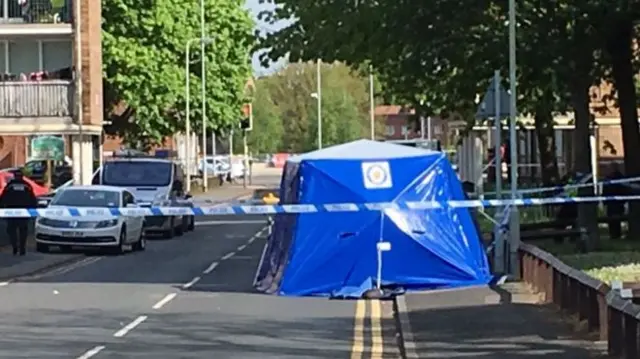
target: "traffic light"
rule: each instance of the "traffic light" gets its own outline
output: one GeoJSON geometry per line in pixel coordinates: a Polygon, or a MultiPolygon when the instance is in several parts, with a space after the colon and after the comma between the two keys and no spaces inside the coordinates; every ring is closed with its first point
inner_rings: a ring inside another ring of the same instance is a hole
{"type": "Polygon", "coordinates": [[[243,118],[240,122],[240,128],[245,131],[251,131],[252,129],[252,122],[250,118],[248,116],[247,118],[243,118]]]}

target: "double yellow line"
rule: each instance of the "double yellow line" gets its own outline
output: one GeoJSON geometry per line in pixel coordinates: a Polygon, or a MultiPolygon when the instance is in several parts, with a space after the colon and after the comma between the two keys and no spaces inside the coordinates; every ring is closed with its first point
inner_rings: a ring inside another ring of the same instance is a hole
{"type": "Polygon", "coordinates": [[[356,303],[355,317],[353,335],[353,341],[351,351],[351,359],[362,359],[366,351],[371,354],[370,359],[382,359],[384,351],[382,328],[382,306],[380,300],[358,300],[356,303]],[[367,328],[371,338],[370,345],[368,349],[365,337],[366,328],[367,328]],[[369,319],[367,324],[367,319],[369,319]]]}

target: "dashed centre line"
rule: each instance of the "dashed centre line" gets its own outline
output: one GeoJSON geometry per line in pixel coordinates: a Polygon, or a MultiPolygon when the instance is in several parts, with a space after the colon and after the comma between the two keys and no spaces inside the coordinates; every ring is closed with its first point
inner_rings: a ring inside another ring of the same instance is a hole
{"type": "Polygon", "coordinates": [[[156,310],[161,308],[176,297],[177,295],[177,293],[171,293],[169,294],[168,294],[154,305],[152,308],[156,310]]]}
{"type": "Polygon", "coordinates": [[[201,278],[200,276],[197,276],[187,283],[183,285],[182,289],[187,289],[191,287],[198,282],[201,278]]]}
{"type": "Polygon", "coordinates": [[[141,315],[121,329],[115,333],[114,334],[113,336],[118,338],[123,337],[132,330],[145,321],[148,317],[143,315],[141,315]]]}
{"type": "MultiPolygon", "coordinates": [[[[209,274],[215,270],[220,264],[221,261],[228,260],[239,252],[245,249],[263,234],[264,231],[270,227],[267,226],[256,233],[244,244],[237,247],[236,251],[233,251],[226,254],[217,261],[212,262],[202,273],[205,274],[209,274]]],[[[149,318],[145,315],[141,315],[113,334],[114,337],[119,338],[123,337],[149,318]]],[[[156,310],[160,309],[177,297],[178,293],[170,293],[154,304],[152,308],[156,310]]],[[[100,345],[89,350],[75,359],[89,359],[106,349],[106,346],[100,345]]],[[[76,264],[60,269],[57,274],[65,273],[78,267],[92,263],[99,259],[89,259],[87,260],[83,260],[76,264]]],[[[183,289],[187,289],[191,287],[201,280],[201,276],[197,276],[190,281],[182,286],[183,289]]],[[[0,286],[10,285],[11,281],[7,281],[5,282],[0,282],[0,286]]]]}
{"type": "Polygon", "coordinates": [[[228,253],[221,258],[222,261],[227,260],[235,255],[236,253],[237,252],[233,251],[229,253],[228,253]]]}
{"type": "Polygon", "coordinates": [[[105,346],[97,346],[93,348],[84,353],[76,359],[88,359],[96,355],[106,348],[105,346]]]}
{"type": "Polygon", "coordinates": [[[211,265],[204,270],[203,273],[204,274],[208,274],[212,272],[219,264],[219,262],[215,261],[216,262],[211,263],[211,265]]]}

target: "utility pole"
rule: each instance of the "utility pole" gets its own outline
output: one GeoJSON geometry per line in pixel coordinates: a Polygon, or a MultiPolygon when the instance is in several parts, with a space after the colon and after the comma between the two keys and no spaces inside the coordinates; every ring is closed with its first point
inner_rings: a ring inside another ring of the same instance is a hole
{"type": "MultiPolygon", "coordinates": [[[[208,186],[208,168],[206,158],[206,148],[207,144],[206,125],[207,120],[206,111],[206,68],[205,37],[206,28],[205,25],[205,0],[200,0],[201,30],[201,40],[200,38],[201,46],[201,79],[202,83],[201,87],[202,105],[202,140],[203,144],[202,148],[203,158],[203,192],[207,192],[208,186]]],[[[215,159],[214,161],[214,169],[215,167],[215,159]]]]}
{"type": "Polygon", "coordinates": [[[318,149],[322,149],[322,111],[321,106],[322,102],[321,99],[322,95],[321,80],[321,70],[322,60],[318,58],[317,63],[317,88],[316,92],[317,96],[317,125],[318,129],[317,133],[318,137],[317,142],[318,140],[318,149]]]}
{"type": "Polygon", "coordinates": [[[369,84],[370,106],[370,119],[371,141],[375,140],[375,114],[374,91],[374,82],[373,69],[371,65],[369,67],[369,84]]]}

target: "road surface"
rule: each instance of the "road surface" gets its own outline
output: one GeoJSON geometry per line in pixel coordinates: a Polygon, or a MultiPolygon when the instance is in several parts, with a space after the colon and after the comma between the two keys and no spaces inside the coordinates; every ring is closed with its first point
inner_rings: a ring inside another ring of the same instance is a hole
{"type": "Polygon", "coordinates": [[[151,240],[146,251],[118,256],[88,256],[73,264],[61,267],[37,276],[27,277],[0,286],[1,305],[0,310],[0,358],[238,358],[368,358],[397,357],[390,307],[387,303],[356,301],[334,301],[318,298],[286,298],[255,293],[251,286],[266,237],[264,217],[200,217],[195,232],[170,240],[151,240]]]}

